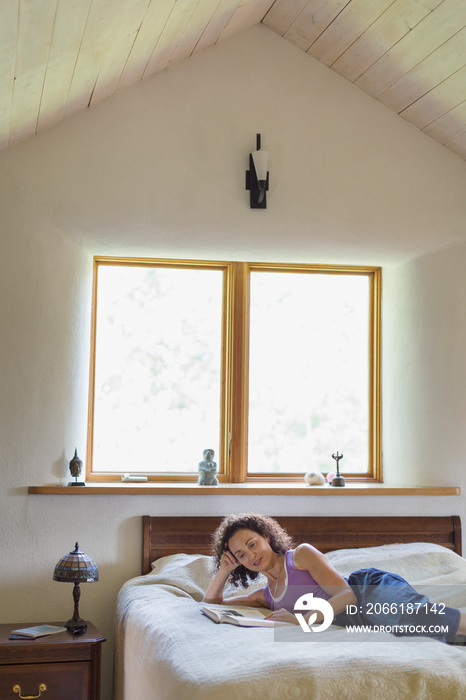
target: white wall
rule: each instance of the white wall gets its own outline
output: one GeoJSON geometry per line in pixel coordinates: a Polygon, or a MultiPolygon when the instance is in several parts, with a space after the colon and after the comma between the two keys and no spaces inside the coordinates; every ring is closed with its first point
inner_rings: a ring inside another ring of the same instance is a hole
{"type": "Polygon", "coordinates": [[[384,268],[384,374],[383,391],[385,478],[390,483],[466,486],[464,472],[465,292],[461,266],[465,258],[466,164],[364,94],[265,28],[259,26],[93,108],[28,141],[0,153],[0,413],[1,523],[0,620],[13,622],[68,619],[72,611],[71,589],[52,581],[53,566],[77,541],[99,563],[100,583],[82,587],[81,612],[105,633],[103,700],[111,699],[112,629],[115,597],[123,581],[139,573],[141,514],[221,514],[253,509],[272,514],[464,514],[464,497],[217,497],[27,496],[27,485],[68,481],[67,466],[76,446],[85,455],[91,266],[92,254],[145,255],[175,257],[381,264],[384,268]],[[250,210],[244,183],[249,151],[254,149],[256,132],[262,132],[263,147],[270,151],[270,188],[267,211],[250,210]]]}
{"type": "Polygon", "coordinates": [[[384,276],[384,398],[384,457],[387,482],[399,484],[422,483],[426,485],[465,485],[466,443],[466,375],[465,366],[466,330],[466,278],[464,272],[466,260],[466,244],[463,243],[386,270],[384,276]]]}

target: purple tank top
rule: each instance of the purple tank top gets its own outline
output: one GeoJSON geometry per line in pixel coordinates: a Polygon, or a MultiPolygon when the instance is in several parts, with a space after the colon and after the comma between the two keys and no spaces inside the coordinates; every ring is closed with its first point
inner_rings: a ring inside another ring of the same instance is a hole
{"type": "Polygon", "coordinates": [[[331,594],[326,593],[316,582],[307,570],[301,570],[294,567],[292,559],[294,550],[288,550],[285,554],[285,569],[286,575],[284,589],[278,596],[274,598],[271,593],[268,584],[264,589],[264,595],[267,607],[273,610],[284,608],[291,612],[294,612],[294,605],[297,599],[306,593],[312,592],[315,597],[321,598],[328,600],[331,596],[331,594]]]}

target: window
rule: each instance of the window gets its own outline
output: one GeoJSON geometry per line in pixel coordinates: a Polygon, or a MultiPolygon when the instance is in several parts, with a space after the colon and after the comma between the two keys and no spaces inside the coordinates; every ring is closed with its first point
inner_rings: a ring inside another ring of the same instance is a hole
{"type": "Polygon", "coordinates": [[[304,471],[331,471],[335,465],[330,455],[338,450],[344,454],[344,477],[363,480],[380,478],[380,352],[380,268],[341,267],[222,262],[94,258],[94,277],[88,451],[88,479],[109,481],[121,478],[121,473],[146,474],[150,480],[195,481],[204,448],[214,449],[220,481],[302,480],[304,471]]]}

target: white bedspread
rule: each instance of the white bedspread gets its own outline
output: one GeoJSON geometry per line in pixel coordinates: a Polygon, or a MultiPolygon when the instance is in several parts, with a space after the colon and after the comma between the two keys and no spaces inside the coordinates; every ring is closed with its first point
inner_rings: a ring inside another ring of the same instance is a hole
{"type": "MultiPolygon", "coordinates": [[[[389,700],[466,700],[466,647],[449,645],[427,638],[399,638],[390,634],[369,632],[349,635],[346,630],[332,626],[326,632],[305,634],[297,625],[280,629],[280,634],[269,628],[241,628],[225,624],[217,625],[200,613],[202,597],[211,577],[210,557],[180,554],[158,560],[152,573],[127,582],[120,591],[117,607],[115,700],[389,700]]],[[[466,561],[443,547],[430,544],[408,544],[339,551],[327,555],[343,576],[363,567],[372,566],[403,575],[419,592],[426,588],[431,600],[433,589],[446,604],[466,610],[466,561]]],[[[231,588],[229,593],[240,593],[240,589],[231,588]]],[[[263,579],[256,586],[266,585],[263,579]]]]}

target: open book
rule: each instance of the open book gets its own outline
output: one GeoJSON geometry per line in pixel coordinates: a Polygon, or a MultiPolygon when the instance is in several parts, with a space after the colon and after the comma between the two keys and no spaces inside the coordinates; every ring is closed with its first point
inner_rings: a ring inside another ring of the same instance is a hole
{"type": "Polygon", "coordinates": [[[201,608],[202,613],[218,624],[223,623],[246,627],[272,627],[289,623],[279,622],[270,619],[266,619],[267,615],[271,614],[271,611],[265,608],[257,608],[245,606],[237,606],[210,604],[201,608]]]}

